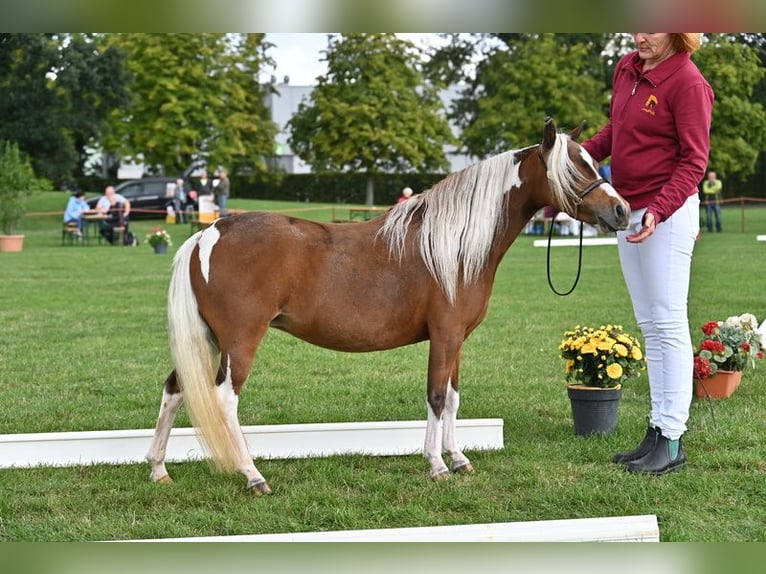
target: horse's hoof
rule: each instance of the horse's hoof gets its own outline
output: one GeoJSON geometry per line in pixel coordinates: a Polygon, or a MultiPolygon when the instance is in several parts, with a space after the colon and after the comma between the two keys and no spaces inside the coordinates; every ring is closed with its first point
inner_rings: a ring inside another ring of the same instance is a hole
{"type": "Polygon", "coordinates": [[[473,473],[474,469],[471,463],[470,464],[469,462],[462,465],[453,468],[453,472],[460,474],[466,474],[473,473]]]}
{"type": "Polygon", "coordinates": [[[271,494],[272,492],[271,488],[268,486],[267,482],[264,481],[259,483],[253,484],[248,486],[250,493],[254,495],[259,497],[265,495],[271,494]]]}
{"type": "Polygon", "coordinates": [[[439,472],[431,475],[432,480],[439,482],[445,481],[449,479],[449,471],[445,469],[445,470],[439,472]]]}
{"type": "Polygon", "coordinates": [[[174,484],[174,480],[167,474],[153,481],[156,483],[159,484],[174,484]]]}

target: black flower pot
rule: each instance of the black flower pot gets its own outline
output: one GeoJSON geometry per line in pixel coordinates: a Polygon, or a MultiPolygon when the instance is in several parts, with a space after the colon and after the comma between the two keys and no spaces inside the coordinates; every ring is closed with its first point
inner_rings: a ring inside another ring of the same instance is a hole
{"type": "Polygon", "coordinates": [[[608,434],[615,430],[618,417],[618,406],[622,393],[622,389],[601,388],[570,385],[567,390],[571,405],[575,434],[579,435],[608,434]]]}

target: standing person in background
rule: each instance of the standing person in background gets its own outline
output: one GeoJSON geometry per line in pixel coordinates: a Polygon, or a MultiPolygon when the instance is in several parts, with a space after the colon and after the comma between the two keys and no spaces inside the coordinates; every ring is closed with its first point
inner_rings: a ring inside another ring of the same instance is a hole
{"type": "Polygon", "coordinates": [[[176,223],[185,223],[187,202],[188,200],[183,178],[176,179],[174,194],[172,202],[176,215],[176,223]]]}
{"type": "Polygon", "coordinates": [[[642,442],[633,450],[615,455],[612,461],[626,464],[628,471],[658,475],[679,469],[687,462],[681,443],[689,415],[693,384],[693,347],[689,330],[687,307],[692,252],[699,229],[699,184],[706,170],[714,93],[709,84],[692,61],[690,56],[701,46],[701,33],[633,33],[637,49],[621,58],[614,71],[609,123],[582,145],[598,162],[611,156],[613,186],[631,204],[631,224],[627,230],[617,232],[619,257],[623,274],[631,299],[635,317],[644,337],[651,401],[649,424],[642,442]]]}
{"type": "Polygon", "coordinates": [[[401,203],[408,200],[413,194],[413,190],[409,187],[404,187],[406,188],[403,188],[401,196],[397,199],[397,203],[401,203]]]}
{"type": "Polygon", "coordinates": [[[78,237],[82,237],[83,225],[82,215],[90,209],[87,203],[84,199],[85,193],[82,191],[77,191],[69,197],[63,218],[64,224],[76,223],[78,229],[77,233],[78,237]]]}
{"type": "Polygon", "coordinates": [[[218,169],[218,181],[214,189],[216,196],[216,200],[219,207],[219,217],[227,217],[227,207],[226,207],[230,189],[230,182],[225,169],[218,169]]]}
{"type": "Polygon", "coordinates": [[[211,183],[209,179],[206,171],[202,171],[199,180],[199,184],[196,189],[197,195],[197,201],[199,196],[210,195],[213,193],[211,183]]]}
{"type": "Polygon", "coordinates": [[[715,217],[715,222],[716,232],[722,232],[721,211],[720,203],[723,186],[722,181],[717,178],[716,172],[711,170],[707,173],[707,177],[702,184],[702,197],[706,212],[706,227],[708,232],[713,232],[713,217],[715,217]]]}

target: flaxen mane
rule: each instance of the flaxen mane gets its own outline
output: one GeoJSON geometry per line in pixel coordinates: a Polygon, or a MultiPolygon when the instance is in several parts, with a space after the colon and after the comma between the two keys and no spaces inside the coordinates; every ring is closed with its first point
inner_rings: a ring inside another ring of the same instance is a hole
{"type": "MultiPolygon", "coordinates": [[[[420,253],[427,268],[444,292],[450,302],[454,303],[459,279],[465,284],[471,284],[483,271],[492,244],[504,220],[503,211],[505,194],[513,188],[521,184],[519,170],[522,153],[530,148],[501,153],[450,175],[425,192],[397,205],[389,213],[379,233],[387,240],[392,256],[400,260],[404,254],[405,240],[415,213],[422,213],[422,222],[417,232],[417,241],[420,253]],[[462,278],[457,277],[462,266],[462,278]]],[[[548,167],[551,192],[571,214],[574,210],[577,199],[567,194],[565,190],[576,188],[582,176],[569,158],[567,151],[568,135],[557,134],[556,141],[549,156],[548,167]]]]}

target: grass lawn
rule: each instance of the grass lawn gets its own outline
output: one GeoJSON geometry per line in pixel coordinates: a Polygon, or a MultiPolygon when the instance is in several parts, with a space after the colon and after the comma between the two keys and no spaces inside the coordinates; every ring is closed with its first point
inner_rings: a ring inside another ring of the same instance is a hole
{"type": "MultiPolygon", "coordinates": [[[[343,456],[320,459],[256,461],[275,493],[260,499],[246,495],[241,476],[214,474],[205,462],[168,464],[176,483],[167,487],[149,483],[147,465],[0,470],[0,541],[77,541],[398,527],[657,514],[663,541],[766,541],[766,505],[763,496],[766,401],[766,364],[744,376],[741,388],[729,399],[712,403],[695,399],[685,443],[689,464],[683,471],[659,478],[631,475],[608,461],[614,452],[632,446],[643,436],[650,395],[645,375],[624,391],[617,431],[606,437],[575,437],[557,347],[565,330],[576,324],[621,323],[627,331],[638,334],[620,272],[615,246],[586,247],[581,281],[572,295],[559,298],[547,286],[544,249],[532,247],[533,237],[521,236],[509,251],[498,273],[487,318],[466,343],[462,361],[461,418],[504,418],[504,450],[468,453],[477,472],[437,484],[428,479],[428,464],[419,456],[387,457],[343,456]]],[[[137,248],[60,246],[60,214],[66,199],[60,192],[38,195],[32,211],[21,228],[27,236],[23,253],[0,255],[0,406],[0,433],[152,428],[158,411],[162,383],[170,368],[165,315],[166,293],[172,254],[189,234],[188,225],[167,226],[174,243],[167,256],[154,255],[143,236],[159,221],[137,221],[131,224],[142,243],[137,248]]],[[[381,353],[347,354],[317,348],[273,330],[263,342],[240,402],[241,424],[425,419],[426,343],[381,353]]],[[[766,209],[747,209],[743,232],[739,209],[724,209],[724,234],[703,234],[696,247],[690,301],[690,326],[697,341],[702,323],[746,312],[766,317],[763,274],[766,243],[755,241],[756,234],[766,234],[766,209]]],[[[289,214],[329,221],[329,206],[231,200],[231,208],[291,210],[289,214]]],[[[552,254],[553,279],[559,290],[570,285],[576,273],[576,248],[555,248],[552,254]]],[[[176,426],[190,425],[183,410],[176,426]]]]}

